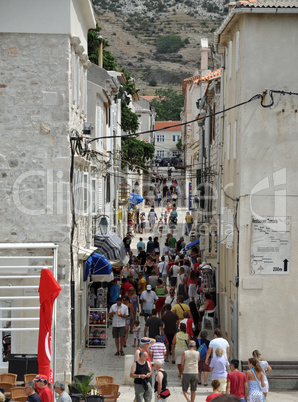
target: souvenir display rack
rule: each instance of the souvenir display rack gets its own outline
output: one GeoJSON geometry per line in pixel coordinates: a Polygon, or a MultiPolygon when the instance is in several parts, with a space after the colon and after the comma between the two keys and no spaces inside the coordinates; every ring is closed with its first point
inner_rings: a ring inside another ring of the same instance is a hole
{"type": "Polygon", "coordinates": [[[88,327],[88,348],[95,348],[93,347],[101,348],[106,347],[108,339],[107,335],[108,317],[107,319],[108,312],[107,308],[89,308],[89,314],[88,318],[89,322],[88,327]]]}

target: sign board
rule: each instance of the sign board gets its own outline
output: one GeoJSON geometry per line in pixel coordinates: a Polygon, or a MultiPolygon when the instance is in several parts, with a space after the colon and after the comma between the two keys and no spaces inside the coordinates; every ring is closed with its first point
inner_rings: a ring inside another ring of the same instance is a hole
{"type": "Polygon", "coordinates": [[[290,270],[290,217],[268,217],[263,219],[258,219],[252,218],[251,252],[250,267],[250,275],[273,275],[277,274],[282,275],[289,274],[290,270]]]}

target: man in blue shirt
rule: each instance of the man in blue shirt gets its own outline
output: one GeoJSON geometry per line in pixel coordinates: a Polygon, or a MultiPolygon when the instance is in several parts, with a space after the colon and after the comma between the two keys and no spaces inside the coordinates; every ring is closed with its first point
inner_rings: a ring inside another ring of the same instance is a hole
{"type": "Polygon", "coordinates": [[[112,286],[110,287],[109,294],[109,306],[110,306],[115,303],[116,303],[117,299],[120,295],[120,290],[121,288],[119,284],[117,284],[117,280],[115,278],[111,283],[112,286]]]}
{"type": "Polygon", "coordinates": [[[140,238],[140,240],[137,244],[137,248],[138,250],[140,246],[141,247],[143,251],[144,249],[145,251],[145,243],[144,243],[142,238],[140,238]]]}

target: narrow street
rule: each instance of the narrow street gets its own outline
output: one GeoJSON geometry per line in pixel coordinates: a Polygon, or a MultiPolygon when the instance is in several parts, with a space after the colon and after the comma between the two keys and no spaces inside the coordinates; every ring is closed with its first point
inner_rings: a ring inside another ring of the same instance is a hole
{"type": "MultiPolygon", "coordinates": [[[[125,368],[125,359],[131,362],[135,351],[135,347],[133,347],[133,335],[130,333],[125,351],[126,357],[114,356],[115,350],[115,345],[112,336],[112,329],[110,325],[108,332],[108,344],[107,348],[91,349],[85,349],[80,369],[78,374],[89,374],[94,373],[94,377],[98,375],[111,375],[115,377],[114,382],[120,385],[120,390],[121,394],[118,401],[134,401],[134,386],[125,384],[125,377],[128,377],[127,370],[130,370],[130,363],[125,368]]],[[[171,393],[171,397],[167,400],[172,401],[182,402],[186,400],[182,394],[181,381],[178,377],[178,371],[176,366],[169,361],[164,367],[168,375],[168,383],[171,393]]],[[[161,249],[162,249],[168,230],[164,230],[163,235],[159,235],[156,224],[153,233],[149,231],[148,221],[146,221],[146,234],[136,234],[132,241],[131,247],[134,255],[138,254],[136,246],[141,237],[146,244],[150,236],[158,236],[161,249]]],[[[178,240],[180,236],[184,236],[186,244],[190,242],[188,237],[184,235],[184,225],[185,215],[189,208],[181,206],[182,201],[185,198],[184,191],[178,199],[178,222],[177,229],[174,235],[178,240]]],[[[270,392],[268,402],[290,402],[298,400],[298,391],[282,391],[280,392],[270,392]]],[[[208,386],[198,385],[196,400],[203,402],[212,391],[211,384],[211,372],[208,378],[208,386]]],[[[139,204],[140,210],[145,212],[147,217],[150,207],[143,204],[139,204]]],[[[164,203],[159,207],[154,208],[159,219],[161,213],[164,208],[164,203]]],[[[172,177],[178,179],[179,188],[183,187],[180,181],[181,177],[180,172],[172,177]]],[[[140,316],[141,332],[142,336],[144,327],[144,318],[140,316]]],[[[209,340],[213,339],[213,331],[208,326],[209,340]]],[[[150,199],[155,198],[152,191],[148,193],[150,199]]],[[[167,184],[171,183],[168,180],[167,184]]]]}

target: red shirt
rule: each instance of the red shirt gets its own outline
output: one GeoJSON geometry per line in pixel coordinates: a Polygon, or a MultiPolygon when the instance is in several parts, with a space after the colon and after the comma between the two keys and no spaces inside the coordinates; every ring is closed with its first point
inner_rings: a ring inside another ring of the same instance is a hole
{"type": "Polygon", "coordinates": [[[239,398],[245,398],[244,389],[244,383],[247,382],[247,378],[245,374],[245,373],[238,371],[233,371],[227,374],[227,382],[230,383],[230,394],[237,396],[239,398]]]}
{"type": "Polygon", "coordinates": [[[42,389],[37,386],[38,392],[39,390],[38,394],[42,401],[43,402],[53,402],[53,393],[51,389],[47,386],[43,388],[42,389]]]}
{"type": "Polygon", "coordinates": [[[215,308],[213,301],[210,299],[208,299],[208,305],[206,310],[209,310],[207,311],[212,310],[215,308]]]}
{"type": "Polygon", "coordinates": [[[194,264],[194,272],[197,273],[198,271],[198,267],[199,267],[201,263],[198,262],[194,264]]]}
{"type": "Polygon", "coordinates": [[[221,393],[213,393],[212,395],[211,393],[208,397],[207,395],[206,402],[208,402],[215,398],[221,396],[219,395],[224,395],[221,393]]]}
{"type": "Polygon", "coordinates": [[[126,292],[129,292],[129,289],[134,286],[129,282],[125,282],[125,283],[121,285],[121,294],[122,298],[124,296],[126,292]]]}

